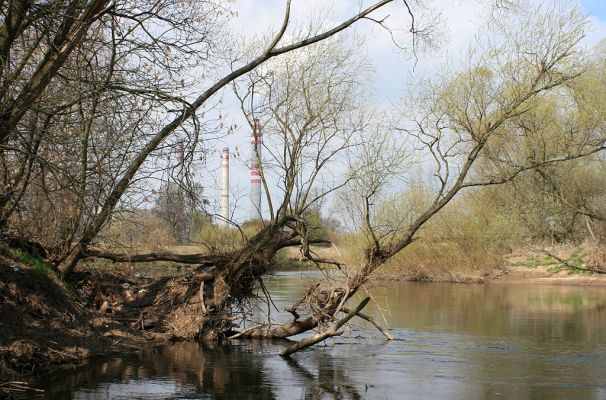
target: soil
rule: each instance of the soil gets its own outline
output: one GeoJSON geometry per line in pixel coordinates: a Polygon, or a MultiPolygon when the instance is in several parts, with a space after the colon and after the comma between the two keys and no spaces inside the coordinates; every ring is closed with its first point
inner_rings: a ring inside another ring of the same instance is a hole
{"type": "Polygon", "coordinates": [[[399,269],[383,272],[381,271],[372,278],[379,281],[391,280],[433,282],[472,283],[518,282],[544,284],[606,286],[606,274],[590,273],[580,273],[576,271],[553,271],[552,267],[546,266],[527,267],[521,266],[508,266],[501,269],[488,272],[481,270],[476,272],[436,274],[432,272],[426,273],[422,270],[407,269],[397,270],[399,269]]]}
{"type": "Polygon", "coordinates": [[[595,286],[606,286],[606,274],[586,273],[581,274],[570,271],[559,271],[555,272],[549,267],[541,266],[529,268],[530,267],[517,266],[507,268],[507,273],[491,281],[496,283],[503,282],[519,282],[542,284],[572,285],[595,286]]]}
{"type": "Polygon", "coordinates": [[[125,304],[143,299],[146,293],[144,287],[151,282],[144,280],[134,281],[125,274],[109,273],[104,276],[95,276],[90,272],[81,272],[75,276],[73,288],[69,289],[56,278],[4,256],[0,257],[0,398],[18,395],[27,396],[35,393],[35,389],[27,387],[22,378],[27,375],[49,369],[66,362],[76,363],[97,355],[139,350],[146,342],[170,340],[170,333],[146,329],[139,317],[132,317],[134,310],[125,304]]]}

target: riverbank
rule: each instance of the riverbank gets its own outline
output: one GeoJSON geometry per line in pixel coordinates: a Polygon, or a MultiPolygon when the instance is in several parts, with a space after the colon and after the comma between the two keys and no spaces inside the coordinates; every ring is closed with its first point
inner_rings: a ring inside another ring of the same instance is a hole
{"type": "MultiPolygon", "coordinates": [[[[187,279],[187,268],[181,269],[171,265],[171,275],[158,277],[155,270],[148,271],[150,276],[132,271],[106,270],[89,267],[78,272],[71,283],[60,282],[41,262],[0,254],[0,370],[0,396],[10,388],[26,394],[28,389],[22,383],[24,377],[67,363],[72,365],[82,363],[94,356],[137,351],[149,344],[167,343],[172,339],[180,340],[177,334],[189,328],[174,321],[169,321],[174,332],[162,331],[158,307],[172,308],[172,300],[184,295],[185,289],[198,286],[187,279]],[[157,297],[158,292],[170,297],[157,297]]],[[[536,251],[521,250],[508,256],[500,267],[492,270],[479,270],[450,271],[447,265],[440,269],[406,268],[389,267],[380,270],[374,277],[378,285],[385,280],[476,283],[518,282],[540,284],[606,286],[606,275],[580,270],[587,262],[588,251],[571,247],[558,250],[555,256],[566,262],[563,263],[536,251]]]]}
{"type": "Polygon", "coordinates": [[[167,337],[134,329],[131,321],[117,319],[108,309],[117,303],[109,287],[122,287],[129,282],[125,277],[114,274],[94,277],[100,279],[96,282],[88,272],[78,273],[75,285],[62,282],[41,264],[29,264],[5,255],[0,255],[0,398],[11,395],[30,396],[37,392],[22,382],[26,376],[48,370],[62,364],[79,365],[91,357],[140,350],[147,342],[167,342],[167,337]]]}
{"type": "Polygon", "coordinates": [[[380,270],[373,278],[378,281],[396,280],[409,281],[469,283],[502,282],[518,282],[544,284],[606,286],[606,252],[599,246],[595,244],[574,245],[570,244],[547,247],[523,247],[503,256],[494,268],[486,267],[449,268],[448,265],[427,267],[423,264],[403,266],[390,265],[380,270]]]}

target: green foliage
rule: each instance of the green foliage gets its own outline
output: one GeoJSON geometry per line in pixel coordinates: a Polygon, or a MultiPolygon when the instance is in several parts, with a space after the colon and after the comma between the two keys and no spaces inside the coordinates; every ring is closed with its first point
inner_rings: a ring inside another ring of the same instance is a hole
{"type": "Polygon", "coordinates": [[[326,240],[328,237],[328,233],[325,227],[324,228],[324,223],[319,213],[315,211],[312,211],[305,214],[304,217],[307,223],[308,234],[309,240],[326,240]]]}
{"type": "MultiPolygon", "coordinates": [[[[399,271],[400,275],[413,277],[417,276],[421,279],[456,279],[463,276],[482,276],[503,265],[504,256],[524,241],[523,229],[517,222],[494,205],[483,189],[470,191],[448,205],[424,226],[419,232],[415,241],[401,252],[393,257],[386,265],[386,270],[399,271]]],[[[377,226],[388,226],[388,222],[397,216],[404,217],[402,224],[410,223],[430,200],[431,192],[417,188],[387,202],[384,207],[377,212],[377,226]]],[[[362,259],[363,249],[368,243],[362,234],[347,234],[339,237],[339,245],[345,255],[346,260],[355,263],[362,259]]],[[[386,230],[383,242],[387,244],[397,236],[397,234],[388,235],[386,230]]]]}
{"type": "Polygon", "coordinates": [[[12,248],[0,243],[3,248],[3,252],[16,261],[22,263],[38,272],[39,275],[49,280],[55,281],[57,282],[68,291],[72,291],[73,289],[71,285],[67,282],[62,280],[47,264],[44,260],[19,249],[12,248]]]}

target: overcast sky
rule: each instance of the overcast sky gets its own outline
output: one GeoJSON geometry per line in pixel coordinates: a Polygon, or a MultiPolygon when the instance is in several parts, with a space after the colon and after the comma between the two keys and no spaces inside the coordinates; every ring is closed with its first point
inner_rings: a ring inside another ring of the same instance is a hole
{"type": "MultiPolygon", "coordinates": [[[[394,107],[403,95],[406,86],[418,78],[428,76],[446,62],[456,64],[465,50],[473,43],[489,15],[488,0],[466,1],[435,1],[423,3],[440,12],[443,22],[443,38],[439,50],[418,55],[416,62],[408,52],[404,52],[395,46],[391,36],[387,31],[371,21],[359,21],[351,31],[365,38],[365,46],[360,50],[366,53],[374,65],[376,81],[372,83],[375,101],[385,108],[394,107]]],[[[240,152],[240,159],[232,158],[231,172],[232,208],[235,197],[240,197],[236,219],[241,221],[249,214],[249,173],[245,164],[250,153],[248,142],[250,133],[244,126],[236,108],[230,105],[230,94],[225,94],[225,110],[230,121],[237,122],[240,127],[236,132],[217,144],[217,150],[224,146],[229,146],[233,154],[240,152]]],[[[231,23],[233,32],[251,38],[255,35],[276,30],[282,22],[285,0],[235,0],[232,8],[238,13],[231,23]]],[[[328,24],[346,19],[362,7],[372,4],[373,0],[292,0],[292,27],[306,22],[310,15],[328,19],[328,24]]],[[[588,49],[606,36],[606,0],[584,0],[577,2],[571,0],[570,4],[578,4],[592,22],[583,43],[588,49]]],[[[387,17],[387,23],[394,31],[397,43],[404,47],[410,47],[410,36],[405,36],[401,29],[407,27],[410,21],[401,1],[395,1],[393,5],[373,14],[376,19],[387,17]]],[[[219,150],[211,156],[209,167],[215,179],[206,180],[206,195],[213,205],[218,203],[219,150]]],[[[417,11],[416,17],[422,18],[423,13],[434,15],[433,10],[417,11]]]]}

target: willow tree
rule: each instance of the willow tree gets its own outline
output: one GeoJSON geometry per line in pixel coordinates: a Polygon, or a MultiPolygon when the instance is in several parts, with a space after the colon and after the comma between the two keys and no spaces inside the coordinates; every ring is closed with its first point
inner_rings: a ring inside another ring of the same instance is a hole
{"type": "Polygon", "coordinates": [[[466,68],[423,83],[418,91],[412,94],[393,133],[410,142],[409,153],[422,153],[412,159],[420,160],[425,169],[429,169],[434,192],[423,208],[392,218],[389,224],[377,217],[381,201],[381,189],[392,179],[403,176],[396,157],[402,157],[401,151],[388,143],[384,146],[375,143],[360,155],[352,167],[361,178],[356,190],[350,191],[358,218],[366,233],[368,244],[359,265],[341,269],[345,274],[345,285],[321,290],[316,286],[291,310],[294,314],[293,321],[269,330],[259,327],[246,331],[245,335],[255,337],[286,337],[317,328],[319,332],[287,349],[283,354],[287,355],[339,333],[339,328],[366,304],[367,299],[353,310],[346,307],[346,302],[363,287],[373,272],[412,243],[420,229],[462,191],[468,188],[503,184],[530,170],[598,153],[605,149],[605,132],[574,124],[561,126],[555,133],[559,146],[545,146],[544,130],[522,129],[521,121],[540,109],[544,99],[552,95],[567,98],[573,107],[582,108],[584,104],[574,101],[570,87],[583,73],[582,53],[578,46],[587,23],[578,8],[555,8],[518,14],[498,25],[483,50],[470,51],[466,68]],[[525,157],[531,151],[542,151],[541,157],[525,157]],[[346,310],[344,318],[338,316],[346,310]]]}

